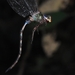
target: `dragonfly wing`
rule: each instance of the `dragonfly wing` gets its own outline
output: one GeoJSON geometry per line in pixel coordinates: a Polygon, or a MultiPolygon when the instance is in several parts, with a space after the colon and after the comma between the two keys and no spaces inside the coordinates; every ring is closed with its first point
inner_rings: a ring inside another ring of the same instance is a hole
{"type": "Polygon", "coordinates": [[[25,1],[28,5],[28,9],[29,7],[31,11],[32,9],[33,14],[35,11],[36,13],[38,9],[37,0],[25,0],[25,1]]]}
{"type": "Polygon", "coordinates": [[[32,14],[37,11],[37,4],[36,0],[7,0],[9,4],[15,12],[24,17],[25,17],[32,13],[32,14]],[[31,12],[31,13],[30,14],[30,12],[31,12]]]}
{"type": "Polygon", "coordinates": [[[29,11],[28,7],[25,2],[24,0],[7,0],[7,1],[14,11],[20,15],[20,16],[25,17],[29,15],[30,14],[29,11]]]}

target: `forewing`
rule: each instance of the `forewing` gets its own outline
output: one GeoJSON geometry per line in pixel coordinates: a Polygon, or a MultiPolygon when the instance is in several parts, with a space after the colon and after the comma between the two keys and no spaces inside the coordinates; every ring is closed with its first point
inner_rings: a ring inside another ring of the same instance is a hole
{"type": "Polygon", "coordinates": [[[7,0],[9,4],[15,12],[19,14],[21,16],[25,17],[29,15],[30,13],[30,11],[27,5],[24,0],[7,0]]]}
{"type": "Polygon", "coordinates": [[[27,4],[29,9],[33,12],[37,12],[38,9],[37,0],[25,0],[25,1],[27,4]]]}

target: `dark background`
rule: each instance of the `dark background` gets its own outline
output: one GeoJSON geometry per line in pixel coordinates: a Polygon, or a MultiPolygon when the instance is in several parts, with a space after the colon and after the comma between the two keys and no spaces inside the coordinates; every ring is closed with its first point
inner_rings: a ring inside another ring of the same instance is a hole
{"type": "MultiPolygon", "coordinates": [[[[61,9],[60,11],[52,13],[48,13],[53,17],[52,20],[53,20],[51,24],[52,25],[54,26],[50,26],[49,27],[50,23],[48,25],[48,27],[46,26],[47,27],[50,33],[55,30],[57,35],[56,40],[57,41],[61,41],[61,44],[58,50],[54,55],[53,57],[49,58],[46,57],[45,53],[44,53],[42,48],[41,45],[42,30],[46,31],[45,30],[45,28],[39,31],[39,35],[36,30],[34,38],[34,40],[32,45],[30,44],[31,40],[31,36],[33,28],[38,24],[35,22],[30,23],[32,24],[27,25],[27,26],[24,32],[23,43],[23,50],[22,55],[19,61],[15,67],[7,73],[5,73],[6,69],[8,69],[13,63],[16,59],[18,55],[19,49],[19,47],[20,31],[26,19],[20,16],[12,10],[10,6],[8,4],[6,0],[0,0],[0,75],[32,75],[75,75],[75,12],[74,14],[75,6],[75,2],[74,0],[70,0],[73,1],[73,4],[68,5],[64,10],[61,9]],[[25,55],[27,52],[27,56],[25,55]],[[65,16],[64,18],[62,17],[65,16]]],[[[40,0],[39,3],[40,4],[44,1],[42,1],[40,0]]]]}

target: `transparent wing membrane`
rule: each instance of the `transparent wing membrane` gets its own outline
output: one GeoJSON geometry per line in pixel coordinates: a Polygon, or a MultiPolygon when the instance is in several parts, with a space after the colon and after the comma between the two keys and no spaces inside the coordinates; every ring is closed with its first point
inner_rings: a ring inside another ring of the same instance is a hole
{"type": "Polygon", "coordinates": [[[28,4],[30,8],[30,10],[34,11],[32,12],[37,12],[38,5],[37,4],[37,0],[25,0],[28,4]]]}
{"type": "Polygon", "coordinates": [[[21,16],[25,17],[32,13],[32,14],[37,11],[37,4],[36,0],[7,0],[9,4],[16,13],[17,13],[21,16]],[[31,13],[30,14],[30,12],[31,12],[31,13]]]}

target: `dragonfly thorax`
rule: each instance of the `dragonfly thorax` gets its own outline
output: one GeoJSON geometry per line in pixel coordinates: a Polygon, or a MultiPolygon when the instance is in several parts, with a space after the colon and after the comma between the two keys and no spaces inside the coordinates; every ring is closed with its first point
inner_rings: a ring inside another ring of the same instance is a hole
{"type": "Polygon", "coordinates": [[[40,22],[41,23],[44,19],[43,15],[39,12],[35,13],[31,16],[33,17],[30,17],[30,20],[33,21],[40,22]]]}

